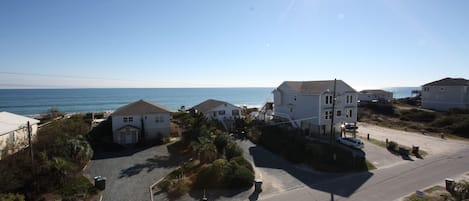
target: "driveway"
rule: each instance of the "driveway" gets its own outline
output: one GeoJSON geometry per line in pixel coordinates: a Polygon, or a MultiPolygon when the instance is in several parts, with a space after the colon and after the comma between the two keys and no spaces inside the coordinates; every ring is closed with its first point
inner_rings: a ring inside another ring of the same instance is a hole
{"type": "MultiPolygon", "coordinates": [[[[409,161],[409,159],[402,158],[402,156],[389,152],[386,148],[381,147],[371,143],[366,140],[362,140],[364,143],[364,149],[363,149],[366,154],[366,159],[372,163],[377,169],[388,168],[409,161]]],[[[414,159],[414,157],[410,158],[413,160],[421,160],[419,159],[414,159]]]]}
{"type": "Polygon", "coordinates": [[[177,154],[172,154],[171,147],[175,143],[170,144],[137,149],[128,149],[120,152],[96,153],[94,158],[86,169],[85,172],[92,177],[99,175],[107,178],[106,184],[106,188],[103,192],[103,201],[120,201],[137,200],[141,201],[150,200],[149,186],[154,182],[160,179],[179,166],[181,159],[177,154]]]}
{"type": "Polygon", "coordinates": [[[468,142],[450,139],[443,139],[436,137],[420,134],[422,133],[409,132],[398,130],[391,129],[365,123],[359,123],[358,135],[365,137],[369,133],[371,138],[377,139],[383,141],[387,139],[391,141],[396,141],[397,143],[412,147],[412,145],[416,145],[430,154],[443,154],[457,151],[469,146],[468,142]]]}

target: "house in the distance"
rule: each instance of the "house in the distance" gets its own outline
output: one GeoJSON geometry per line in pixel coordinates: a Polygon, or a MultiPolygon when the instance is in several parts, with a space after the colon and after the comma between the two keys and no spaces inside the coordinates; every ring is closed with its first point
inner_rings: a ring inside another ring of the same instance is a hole
{"type": "Polygon", "coordinates": [[[274,118],[290,122],[293,127],[302,128],[309,132],[310,134],[325,135],[330,132],[330,128],[332,124],[332,119],[334,114],[333,124],[337,131],[342,123],[356,123],[357,119],[357,92],[342,80],[327,80],[325,81],[285,81],[273,91],[274,97],[274,118]],[[335,89],[335,95],[336,99],[335,104],[333,98],[335,89]]]}
{"type": "Polygon", "coordinates": [[[216,120],[220,121],[227,130],[231,130],[235,119],[238,118],[242,118],[241,108],[229,103],[218,100],[210,99],[192,107],[191,110],[196,113],[201,113],[207,118],[212,120],[216,120]]]}
{"type": "Polygon", "coordinates": [[[152,140],[169,136],[170,132],[170,111],[164,107],[160,105],[143,100],[140,100],[121,107],[111,114],[112,120],[113,139],[115,143],[122,144],[133,144],[143,140],[152,140]]]}
{"type": "Polygon", "coordinates": [[[452,108],[469,109],[469,80],[461,78],[445,78],[440,80],[428,83],[422,86],[421,95],[421,104],[423,108],[436,110],[441,111],[447,111],[452,108]]]}
{"type": "Polygon", "coordinates": [[[38,129],[38,124],[40,121],[35,119],[11,113],[7,112],[0,112],[0,160],[3,154],[11,154],[17,151],[22,148],[27,147],[29,143],[28,123],[29,121],[29,132],[31,132],[32,141],[35,137],[38,129]]]}
{"type": "Polygon", "coordinates": [[[393,97],[393,93],[391,92],[379,89],[375,89],[371,90],[363,90],[359,92],[358,96],[358,100],[360,104],[373,103],[379,103],[377,102],[384,103],[388,103],[392,101],[393,97]]]}

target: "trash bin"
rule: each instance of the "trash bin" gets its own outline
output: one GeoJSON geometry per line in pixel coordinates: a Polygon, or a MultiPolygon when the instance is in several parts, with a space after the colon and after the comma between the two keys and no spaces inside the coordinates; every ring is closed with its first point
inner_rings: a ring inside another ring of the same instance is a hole
{"type": "Polygon", "coordinates": [[[412,153],[417,154],[419,153],[419,146],[417,146],[413,145],[412,148],[412,153]]]}
{"type": "Polygon", "coordinates": [[[101,176],[96,176],[95,178],[94,176],[95,187],[100,190],[104,190],[106,185],[106,178],[101,176]]]}
{"type": "Polygon", "coordinates": [[[254,180],[255,190],[257,192],[261,192],[262,190],[262,184],[264,182],[260,179],[256,179],[254,180]]]}
{"type": "Polygon", "coordinates": [[[446,178],[445,181],[446,189],[448,192],[452,192],[453,190],[454,183],[454,179],[448,178],[446,178]]]}

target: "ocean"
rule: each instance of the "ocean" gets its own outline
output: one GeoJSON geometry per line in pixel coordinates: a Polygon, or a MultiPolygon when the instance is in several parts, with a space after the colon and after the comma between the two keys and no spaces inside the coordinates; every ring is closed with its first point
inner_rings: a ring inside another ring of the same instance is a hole
{"type": "Polygon", "coordinates": [[[129,103],[142,99],[163,105],[174,112],[182,106],[188,108],[193,106],[208,99],[215,99],[225,101],[236,105],[245,106],[258,106],[262,105],[268,100],[272,100],[272,93],[273,88],[126,88],[122,89],[0,89],[0,111],[5,111],[23,115],[35,115],[44,113],[50,108],[56,108],[65,113],[111,111],[129,103]]]}
{"type": "MultiPolygon", "coordinates": [[[[129,103],[142,99],[163,105],[169,109],[175,111],[182,106],[188,108],[208,99],[216,99],[228,102],[239,106],[258,107],[273,99],[272,92],[273,88],[125,88],[121,89],[0,89],[0,111],[5,111],[23,115],[36,115],[44,113],[50,108],[56,108],[65,113],[111,111],[129,103]]],[[[394,93],[394,98],[400,98],[411,97],[411,90],[421,89],[418,87],[396,87],[384,89],[394,93]]]]}
{"type": "Polygon", "coordinates": [[[393,98],[396,99],[411,97],[415,96],[415,94],[412,94],[412,91],[415,90],[421,90],[421,87],[391,87],[389,88],[385,88],[384,90],[388,91],[393,92],[393,98]]]}

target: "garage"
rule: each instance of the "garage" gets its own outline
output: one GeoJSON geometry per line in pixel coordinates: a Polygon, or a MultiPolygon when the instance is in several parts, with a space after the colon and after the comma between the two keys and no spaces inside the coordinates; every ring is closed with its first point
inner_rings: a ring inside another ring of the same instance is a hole
{"type": "Polygon", "coordinates": [[[134,144],[138,142],[139,128],[131,126],[126,126],[120,129],[119,130],[118,140],[119,144],[134,144]]]}

